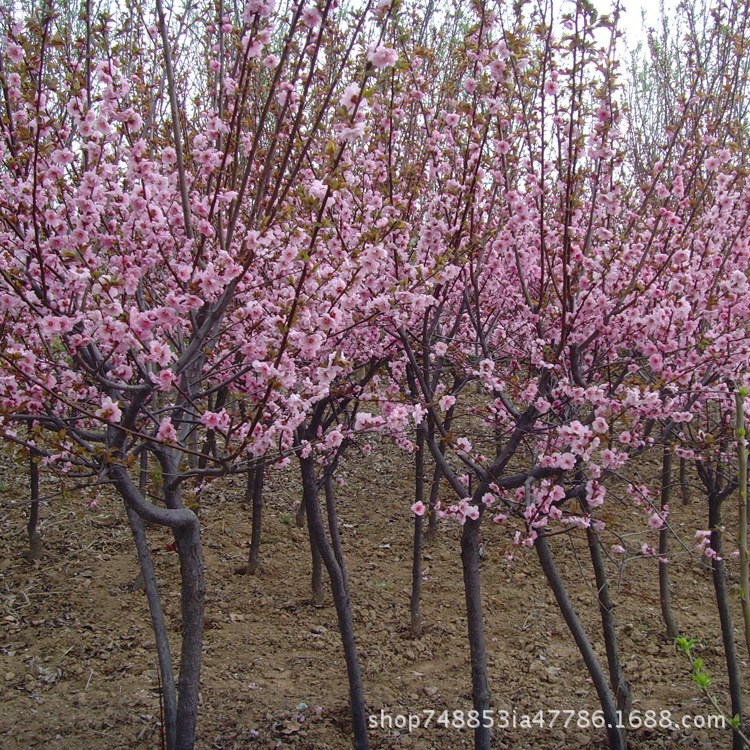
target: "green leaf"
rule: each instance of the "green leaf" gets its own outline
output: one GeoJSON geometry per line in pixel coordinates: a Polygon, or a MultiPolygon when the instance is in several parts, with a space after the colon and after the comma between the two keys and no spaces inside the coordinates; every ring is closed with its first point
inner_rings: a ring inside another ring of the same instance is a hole
{"type": "Polygon", "coordinates": [[[674,639],[675,643],[678,650],[685,654],[689,655],[697,642],[695,639],[690,639],[684,636],[680,636],[674,639]]]}
{"type": "Polygon", "coordinates": [[[693,680],[698,687],[702,689],[706,689],[711,685],[711,680],[709,676],[704,672],[699,672],[692,675],[693,680]]]}

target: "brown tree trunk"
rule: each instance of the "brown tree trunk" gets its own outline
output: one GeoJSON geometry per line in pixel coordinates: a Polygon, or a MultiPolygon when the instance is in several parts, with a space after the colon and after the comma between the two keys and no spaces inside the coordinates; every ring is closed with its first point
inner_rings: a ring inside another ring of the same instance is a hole
{"type": "Polygon", "coordinates": [[[461,542],[461,550],[471,664],[473,709],[478,712],[479,724],[474,730],[475,750],[489,750],[491,746],[491,729],[488,722],[484,722],[484,717],[489,716],[490,704],[490,695],[486,647],[484,631],[480,574],[480,517],[476,520],[467,520],[463,527],[461,542]]]}
{"type": "Polygon", "coordinates": [[[626,679],[620,662],[614,614],[614,608],[609,591],[609,583],[599,540],[595,531],[590,526],[587,530],[587,539],[597,587],[599,606],[610,680],[610,685],[616,698],[617,706],[624,716],[628,714],[632,707],[632,699],[629,685],[626,679]]]}
{"type": "MultiPolygon", "coordinates": [[[[423,630],[423,625],[421,611],[422,556],[423,515],[414,514],[413,552],[412,561],[412,583],[410,601],[410,627],[412,636],[416,638],[421,637],[423,630]]],[[[423,421],[417,428],[417,434],[415,458],[415,503],[424,503],[424,476],[426,428],[423,421]]]]}
{"type": "Polygon", "coordinates": [[[619,719],[614,698],[606,677],[598,658],[568,595],[556,565],[546,537],[540,533],[535,542],[535,546],[543,571],[569,629],[583,658],[597,692],[606,724],[610,750],[626,750],[626,743],[624,735],[618,727],[619,719]]]}
{"type": "MultiPolygon", "coordinates": [[[[739,717],[741,723],[743,713],[741,675],[735,642],[729,592],[726,579],[726,570],[723,558],[723,543],[721,506],[723,498],[717,493],[710,493],[709,498],[709,528],[711,529],[710,546],[714,553],[711,561],[712,575],[721,628],[723,645],[727,667],[731,708],[731,715],[739,717]]],[[[740,735],[734,731],[732,750],[742,750],[745,746],[740,735]]]]}
{"type": "MultiPolygon", "coordinates": [[[[669,527],[665,524],[660,531],[659,538],[659,583],[661,610],[667,637],[673,639],[679,637],[679,631],[671,604],[669,564],[661,559],[668,560],[669,546],[669,527]]],[[[661,509],[663,513],[670,502],[672,474],[671,468],[672,460],[670,446],[664,445],[661,478],[661,509]]]]}
{"type": "Polygon", "coordinates": [[[314,460],[310,457],[304,458],[300,457],[304,496],[308,526],[312,540],[317,548],[329,574],[346,664],[349,683],[349,698],[355,750],[369,750],[369,742],[367,732],[367,717],[359,661],[354,634],[351,609],[346,578],[325,533],[325,527],[319,503],[314,460]]]}
{"type": "Polygon", "coordinates": [[[260,570],[260,550],[262,527],[263,495],[265,465],[262,459],[255,469],[248,472],[246,497],[250,495],[252,502],[252,524],[251,539],[248,558],[248,573],[253,575],[260,570]]]}
{"type": "Polygon", "coordinates": [[[37,462],[38,458],[34,451],[31,451],[29,455],[30,479],[30,501],[29,518],[27,524],[27,530],[29,546],[28,557],[31,560],[40,560],[43,556],[43,544],[41,536],[38,529],[40,498],[39,487],[39,467],[37,462]]]}

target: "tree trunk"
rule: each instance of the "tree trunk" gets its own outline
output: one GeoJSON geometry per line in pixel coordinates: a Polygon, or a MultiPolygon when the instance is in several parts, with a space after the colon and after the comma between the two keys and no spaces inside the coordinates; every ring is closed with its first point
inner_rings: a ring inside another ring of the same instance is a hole
{"type": "Polygon", "coordinates": [[[40,498],[39,489],[39,467],[37,462],[38,458],[34,450],[29,453],[30,481],[30,503],[29,518],[27,524],[27,530],[29,545],[28,559],[33,560],[40,560],[43,556],[43,543],[38,528],[40,498]]]}
{"type": "Polygon", "coordinates": [[[196,516],[194,524],[174,529],[174,534],[180,561],[182,590],[182,642],[179,681],[179,697],[177,715],[177,733],[176,750],[193,750],[195,738],[199,699],[205,589],[203,559],[198,520],[196,516]]]}
{"type": "MultiPolygon", "coordinates": [[[[421,637],[423,630],[423,625],[421,613],[422,556],[422,545],[423,515],[414,514],[413,558],[412,563],[412,583],[410,601],[410,626],[412,636],[416,638],[421,637]]],[[[417,435],[415,459],[415,503],[424,503],[424,468],[426,428],[423,421],[417,428],[417,435]]]]}
{"type": "Polygon", "coordinates": [[[170,479],[174,471],[173,463],[167,457],[160,457],[165,479],[164,483],[167,508],[154,505],[146,500],[132,481],[124,465],[116,463],[109,464],[107,470],[126,504],[146,521],[168,527],[173,531],[180,562],[182,611],[182,641],[176,717],[175,750],[194,750],[199,699],[205,588],[199,519],[194,512],[182,506],[178,489],[174,488],[170,479]]]}
{"type": "Polygon", "coordinates": [[[616,698],[617,706],[624,716],[628,714],[632,707],[632,699],[629,685],[625,677],[619,657],[619,650],[617,642],[616,624],[613,612],[614,608],[609,591],[609,584],[598,536],[590,526],[587,530],[587,539],[598,592],[598,598],[610,680],[610,685],[616,698]]]}
{"type": "Polygon", "coordinates": [[[321,555],[312,530],[308,522],[308,532],[312,563],[311,576],[312,605],[316,607],[322,607],[325,599],[325,593],[323,584],[322,569],[323,567],[321,555]]]}
{"type": "Polygon", "coordinates": [[[345,565],[343,547],[340,533],[335,500],[335,496],[333,478],[332,474],[326,473],[324,479],[324,487],[326,506],[326,510],[328,526],[333,552],[340,569],[348,596],[349,592],[348,576],[345,565]]]}
{"type": "Polygon", "coordinates": [[[315,474],[315,465],[312,457],[300,458],[304,498],[310,536],[319,551],[329,575],[343,647],[349,683],[349,695],[355,750],[369,750],[366,709],[358,656],[354,634],[351,610],[345,575],[327,538],[318,498],[318,486],[315,474]]]}
{"type": "MultiPolygon", "coordinates": [[[[709,498],[709,526],[711,530],[710,545],[715,554],[711,561],[713,582],[721,626],[723,645],[727,667],[732,716],[739,716],[742,722],[742,695],[741,680],[735,643],[729,593],[727,588],[725,563],[722,557],[723,547],[721,510],[722,498],[716,493],[710,493],[709,498]]],[[[732,750],[741,750],[745,746],[740,736],[735,732],[733,736],[732,750]]]]}
{"type": "Polygon", "coordinates": [[[125,507],[136,547],[139,564],[149,607],[152,626],[154,632],[161,679],[166,745],[166,750],[174,750],[176,741],[177,709],[177,696],[167,628],[152,562],[145,533],[143,521],[139,515],[125,503],[125,507]]]}
{"type": "Polygon", "coordinates": [[[251,539],[248,560],[248,573],[253,575],[260,570],[260,549],[262,526],[263,494],[265,463],[261,460],[256,469],[248,471],[246,498],[250,495],[252,499],[252,526],[251,539]]]}
{"type": "MultiPolygon", "coordinates": [[[[666,630],[666,634],[669,639],[676,639],[679,635],[679,631],[671,604],[669,563],[662,561],[668,559],[669,547],[669,527],[665,524],[660,531],[659,538],[659,583],[661,610],[666,630]]],[[[671,472],[672,459],[669,445],[664,445],[661,478],[661,510],[664,511],[669,505],[671,490],[672,470],[671,472]]]]}
{"type": "Polygon", "coordinates": [[[489,750],[491,743],[491,730],[483,719],[490,708],[490,696],[486,648],[483,623],[483,619],[480,574],[480,518],[476,520],[467,520],[462,528],[461,549],[471,663],[473,708],[478,712],[480,724],[474,731],[475,743],[475,750],[489,750]]]}
{"type": "Polygon", "coordinates": [[[685,458],[681,458],[679,468],[679,478],[683,505],[688,505],[691,501],[690,492],[687,480],[687,470],[686,472],[687,463],[685,458]]]}
{"type": "Polygon", "coordinates": [[[744,629],[745,645],[750,656],[750,577],[748,557],[748,454],[746,438],[745,417],[745,402],[747,391],[743,386],[736,394],[736,428],[738,463],[738,503],[739,507],[738,530],[738,538],[740,573],[740,592],[744,629]]]}
{"type": "Polygon", "coordinates": [[[542,533],[536,538],[535,546],[543,571],[564,618],[583,658],[598,695],[606,724],[610,750],[626,750],[626,742],[623,733],[618,727],[619,719],[612,693],[608,685],[606,676],[565,589],[564,584],[555,564],[546,536],[542,533]]]}

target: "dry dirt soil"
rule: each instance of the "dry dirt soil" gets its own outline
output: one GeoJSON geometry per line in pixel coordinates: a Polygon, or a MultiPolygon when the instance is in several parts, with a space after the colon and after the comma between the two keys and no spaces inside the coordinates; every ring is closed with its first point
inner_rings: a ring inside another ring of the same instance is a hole
{"type": "MultiPolygon", "coordinates": [[[[51,498],[42,508],[43,560],[27,561],[25,529],[28,482],[24,468],[4,459],[0,471],[0,706],[0,746],[6,750],[160,749],[159,694],[154,647],[144,592],[131,586],[139,571],[122,504],[106,491],[97,492],[97,508],[89,508],[90,490],[51,498]]],[[[306,531],[294,526],[299,490],[293,471],[272,470],[267,481],[261,573],[250,577],[234,573],[247,556],[251,516],[239,477],[214,482],[200,507],[208,584],[198,749],[240,750],[246,748],[342,749],[351,747],[344,663],[330,594],[323,608],[312,607],[309,590],[310,558],[306,531]]],[[[338,491],[341,526],[350,573],[355,625],[369,710],[375,717],[436,712],[470,709],[470,677],[457,526],[444,524],[436,541],[425,549],[423,593],[424,636],[413,640],[408,632],[413,477],[407,456],[379,451],[370,457],[353,459],[340,469],[345,482],[338,491]]],[[[550,710],[593,711],[599,708],[594,690],[531,549],[505,560],[508,532],[488,524],[484,532],[483,584],[493,708],[521,716],[550,710]]],[[[622,654],[638,712],[670,710],[675,718],[716,714],[691,681],[687,662],[662,635],[655,561],[636,557],[643,541],[655,542],[645,529],[643,512],[612,502],[630,557],[624,565],[610,561],[622,654]]],[[[712,582],[692,548],[694,529],[705,527],[705,503],[696,490],[690,506],[673,502],[673,538],[673,597],[682,632],[701,639],[700,655],[714,679],[712,687],[721,705],[728,705],[712,582]]],[[[553,547],[573,600],[603,657],[593,575],[582,535],[558,536],[553,547]]],[[[602,731],[563,725],[563,714],[554,728],[497,729],[493,745],[499,749],[606,748],[602,731]]],[[[377,726],[370,734],[372,748],[452,749],[472,746],[472,732],[435,724],[415,731],[377,726]]],[[[178,562],[166,531],[153,527],[147,531],[176,650],[179,636],[178,562]]],[[[631,750],[732,747],[728,729],[631,731],[631,750]]],[[[48,478],[44,491],[54,494],[58,483],[48,478]]],[[[736,561],[729,571],[736,589],[736,561]]],[[[738,627],[740,654],[745,657],[738,627]]]]}

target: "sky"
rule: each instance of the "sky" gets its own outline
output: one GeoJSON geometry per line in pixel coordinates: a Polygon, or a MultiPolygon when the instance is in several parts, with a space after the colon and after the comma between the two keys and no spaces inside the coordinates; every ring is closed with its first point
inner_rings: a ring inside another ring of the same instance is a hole
{"type": "MultiPolygon", "coordinates": [[[[622,0],[624,10],[620,20],[625,42],[630,49],[634,49],[640,41],[646,42],[646,32],[649,27],[656,27],[659,19],[659,0],[622,0]],[[642,19],[642,12],[646,14],[642,19]]],[[[611,12],[613,4],[612,0],[593,0],[594,6],[602,13],[611,12]]],[[[676,5],[676,0],[665,0],[664,4],[667,12],[676,5]]]]}

